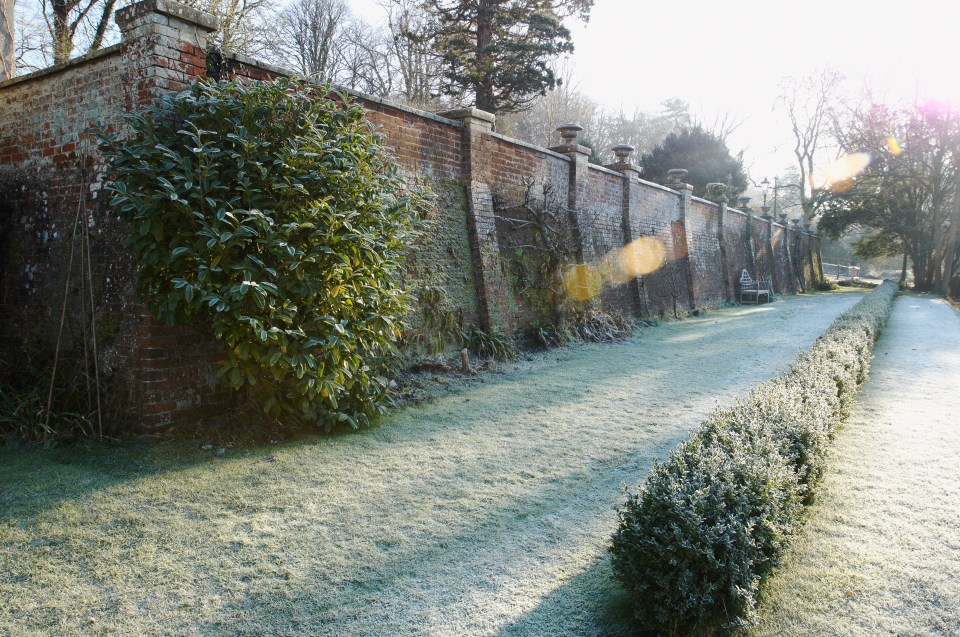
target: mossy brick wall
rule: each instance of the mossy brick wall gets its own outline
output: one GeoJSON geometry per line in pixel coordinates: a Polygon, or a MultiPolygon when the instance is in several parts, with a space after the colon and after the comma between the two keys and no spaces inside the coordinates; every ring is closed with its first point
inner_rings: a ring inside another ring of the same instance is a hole
{"type": "MultiPolygon", "coordinates": [[[[79,208],[90,229],[97,321],[102,328],[101,360],[115,404],[130,405],[130,421],[145,427],[180,424],[218,415],[243,398],[215,384],[214,371],[222,350],[210,335],[191,327],[172,328],[154,321],[132,297],[133,270],[122,242],[125,229],[100,215],[98,205],[103,165],[89,130],[94,121],[122,134],[123,112],[141,109],[207,75],[266,80],[285,72],[255,60],[208,50],[207,39],[216,26],[214,19],[170,0],[146,0],[118,12],[122,44],[87,57],[0,84],[0,344],[7,359],[22,360],[28,350],[40,361],[55,339],[75,217],[79,208]]],[[[352,98],[361,102],[405,176],[426,180],[439,194],[441,206],[432,231],[421,240],[410,264],[411,280],[443,286],[452,309],[463,315],[463,322],[511,332],[537,317],[511,284],[507,257],[502,249],[510,234],[496,223],[495,201],[517,200],[531,180],[558,203],[573,202],[582,231],[584,260],[596,264],[631,238],[654,237],[666,257],[664,267],[626,284],[605,288],[600,299],[607,309],[652,315],[670,311],[675,297],[680,307],[703,306],[734,296],[740,270],[770,267],[780,281],[789,279],[791,264],[779,247],[789,245],[796,267],[808,284],[820,273],[817,237],[791,229],[771,250],[768,223],[755,219],[751,248],[744,215],[728,210],[722,228],[728,277],[724,282],[720,263],[718,207],[615,170],[588,166],[575,146],[549,150],[511,139],[491,130],[492,116],[467,110],[442,117],[360,94],[352,98]]],[[[68,292],[68,335],[80,333],[79,259],[68,292]]]]}
{"type": "Polygon", "coordinates": [[[688,262],[687,250],[684,236],[681,200],[677,192],[658,185],[639,181],[631,186],[634,190],[633,199],[636,203],[634,209],[630,211],[630,223],[633,237],[649,237],[656,241],[663,254],[663,265],[656,270],[641,277],[641,291],[646,314],[651,316],[662,315],[672,309],[673,297],[677,297],[680,308],[687,307],[689,295],[685,278],[680,275],[688,262]]]}
{"type": "Polygon", "coordinates": [[[728,273],[732,280],[732,284],[728,285],[728,292],[733,294],[734,300],[739,300],[739,288],[736,284],[745,268],[754,277],[756,270],[751,243],[749,226],[757,221],[749,218],[747,214],[735,209],[728,209],[725,214],[724,225],[724,242],[728,273]]]}
{"type": "Polygon", "coordinates": [[[83,321],[79,241],[73,237],[77,215],[88,226],[101,377],[106,379],[106,412],[148,426],[174,423],[224,409],[230,402],[225,392],[215,386],[213,372],[220,353],[214,341],[187,328],[173,329],[154,321],[132,297],[133,270],[122,240],[126,229],[100,213],[99,200],[103,164],[90,129],[96,124],[123,134],[122,113],[145,108],[160,96],[184,88],[205,74],[206,36],[214,29],[211,20],[181,5],[157,0],[134,5],[117,14],[123,37],[119,45],[70,62],[0,84],[0,251],[4,255],[0,281],[1,358],[49,367],[56,341],[71,244],[76,248],[67,297],[63,351],[68,357],[59,367],[65,373],[75,372],[83,321]]]}
{"type": "Polygon", "coordinates": [[[478,145],[471,179],[481,184],[480,189],[489,192],[490,213],[476,229],[482,252],[481,256],[488,283],[482,292],[493,326],[506,333],[512,333],[522,326],[543,318],[539,309],[520,293],[521,282],[516,279],[522,275],[512,246],[527,244],[530,237],[497,217],[496,212],[522,203],[529,192],[536,202],[550,207],[565,206],[568,196],[569,158],[551,151],[515,141],[495,133],[482,136],[478,145]]]}
{"type": "MultiPolygon", "coordinates": [[[[611,170],[592,165],[588,166],[585,197],[581,204],[586,211],[581,217],[585,222],[582,230],[583,240],[587,247],[584,251],[585,257],[599,264],[619,253],[626,243],[622,208],[623,204],[625,181],[622,175],[611,170]]],[[[625,282],[614,279],[607,279],[601,290],[601,305],[604,310],[617,312],[626,316],[630,316],[636,313],[636,289],[625,282]]]]}
{"type": "Polygon", "coordinates": [[[720,233],[720,219],[719,206],[715,203],[699,199],[693,197],[691,210],[688,215],[690,268],[692,268],[693,295],[697,306],[707,307],[723,303],[726,299],[726,284],[722,275],[724,266],[721,260],[720,233]]]}
{"type": "MultiPolygon", "coordinates": [[[[414,248],[409,254],[406,266],[409,286],[416,291],[427,287],[442,289],[445,297],[441,311],[454,312],[461,330],[477,324],[477,300],[474,268],[469,234],[467,197],[462,183],[451,179],[429,180],[421,182],[437,196],[437,206],[435,212],[424,221],[414,248]]],[[[422,327],[427,320],[425,312],[430,311],[415,299],[413,312],[408,318],[409,325],[415,329],[422,327]]]]}

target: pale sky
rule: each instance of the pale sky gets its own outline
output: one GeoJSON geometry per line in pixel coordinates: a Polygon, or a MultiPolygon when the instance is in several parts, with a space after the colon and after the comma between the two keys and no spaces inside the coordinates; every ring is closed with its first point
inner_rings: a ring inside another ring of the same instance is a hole
{"type": "MultiPolygon", "coordinates": [[[[810,0],[801,3],[775,0],[689,0],[672,3],[641,0],[596,0],[589,24],[570,23],[576,50],[573,56],[574,76],[568,79],[599,102],[611,107],[655,111],[663,100],[675,97],[689,102],[691,111],[709,123],[715,114],[729,112],[745,122],[728,140],[733,152],[745,149],[745,162],[754,179],[770,176],[793,164],[790,133],[782,113],[774,109],[780,78],[806,73],[824,66],[835,67],[859,86],[865,79],[892,99],[931,98],[960,103],[960,2],[943,0],[810,0]]],[[[375,0],[350,0],[355,12],[371,22],[378,22],[384,13],[375,0]]]]}

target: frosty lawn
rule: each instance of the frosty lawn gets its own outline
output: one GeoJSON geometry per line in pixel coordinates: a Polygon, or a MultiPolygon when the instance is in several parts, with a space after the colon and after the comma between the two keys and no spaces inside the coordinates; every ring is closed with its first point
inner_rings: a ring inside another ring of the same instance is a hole
{"type": "Polygon", "coordinates": [[[625,635],[605,554],[625,482],[635,486],[646,474],[653,456],[662,457],[718,403],[727,401],[782,369],[861,294],[849,292],[795,297],[756,308],[736,308],[653,329],[628,342],[555,351],[533,363],[423,406],[394,414],[383,427],[354,434],[214,456],[169,445],[133,445],[120,450],[0,451],[0,634],[237,635],[625,635]]]}
{"type": "Polygon", "coordinates": [[[786,637],[817,635],[845,637],[873,637],[879,635],[960,636],[960,393],[960,315],[939,298],[911,295],[896,299],[890,322],[875,347],[870,380],[865,384],[857,406],[836,439],[820,502],[812,508],[809,525],[781,573],[770,581],[768,597],[761,606],[760,624],[750,635],[786,637]]]}

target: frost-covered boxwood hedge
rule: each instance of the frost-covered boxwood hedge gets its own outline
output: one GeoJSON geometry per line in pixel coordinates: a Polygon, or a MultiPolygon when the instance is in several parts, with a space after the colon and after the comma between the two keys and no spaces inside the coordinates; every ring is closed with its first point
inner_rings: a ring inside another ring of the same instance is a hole
{"type": "Polygon", "coordinates": [[[620,522],[611,546],[614,574],[630,593],[638,620],[669,635],[709,635],[723,633],[749,622],[754,613],[759,587],[777,565],[801,523],[803,506],[811,502],[825,467],[828,446],[867,375],[872,347],[887,319],[897,287],[889,280],[837,319],[808,352],[802,354],[788,372],[761,385],[732,407],[716,411],[689,440],[672,453],[665,463],[656,463],[648,480],[619,510],[620,522]]]}

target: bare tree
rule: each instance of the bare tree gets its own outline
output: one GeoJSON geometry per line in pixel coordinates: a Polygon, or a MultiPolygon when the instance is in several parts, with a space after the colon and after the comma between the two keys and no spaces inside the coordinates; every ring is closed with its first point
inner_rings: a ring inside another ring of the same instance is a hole
{"type": "Polygon", "coordinates": [[[810,219],[816,214],[819,200],[815,195],[815,185],[813,181],[814,164],[827,141],[832,110],[837,99],[837,94],[843,77],[833,69],[822,69],[812,74],[797,78],[786,78],[781,85],[781,94],[777,100],[785,109],[790,122],[795,142],[794,151],[800,176],[801,202],[805,219],[810,219]]]}
{"type": "Polygon", "coordinates": [[[73,56],[77,48],[85,47],[87,52],[102,48],[118,0],[42,0],[43,14],[45,18],[52,43],[51,47],[54,64],[60,64],[66,62],[73,56]]]}
{"type": "Polygon", "coordinates": [[[310,80],[324,80],[337,77],[343,65],[343,47],[344,33],[351,18],[350,10],[345,0],[296,0],[279,13],[278,37],[271,41],[276,53],[285,63],[310,80]]]}
{"type": "Polygon", "coordinates": [[[359,20],[353,20],[344,31],[341,53],[343,68],[337,78],[337,82],[368,94],[379,96],[393,95],[397,89],[397,68],[391,50],[391,37],[383,28],[374,28],[359,20]]]}
{"type": "Polygon", "coordinates": [[[213,35],[215,44],[225,50],[254,55],[263,53],[268,49],[267,42],[268,38],[266,20],[271,5],[265,0],[180,0],[186,5],[218,18],[220,27],[218,32],[213,35]]]}
{"type": "Polygon", "coordinates": [[[15,74],[38,70],[52,64],[52,46],[42,11],[42,7],[38,3],[35,7],[33,12],[20,10],[15,17],[15,74]]]}
{"type": "Polygon", "coordinates": [[[389,46],[393,63],[402,83],[402,95],[409,103],[423,107],[433,104],[439,91],[439,79],[442,73],[441,61],[433,49],[431,19],[420,0],[381,0],[381,4],[387,12],[387,23],[389,31],[389,46]]]}

